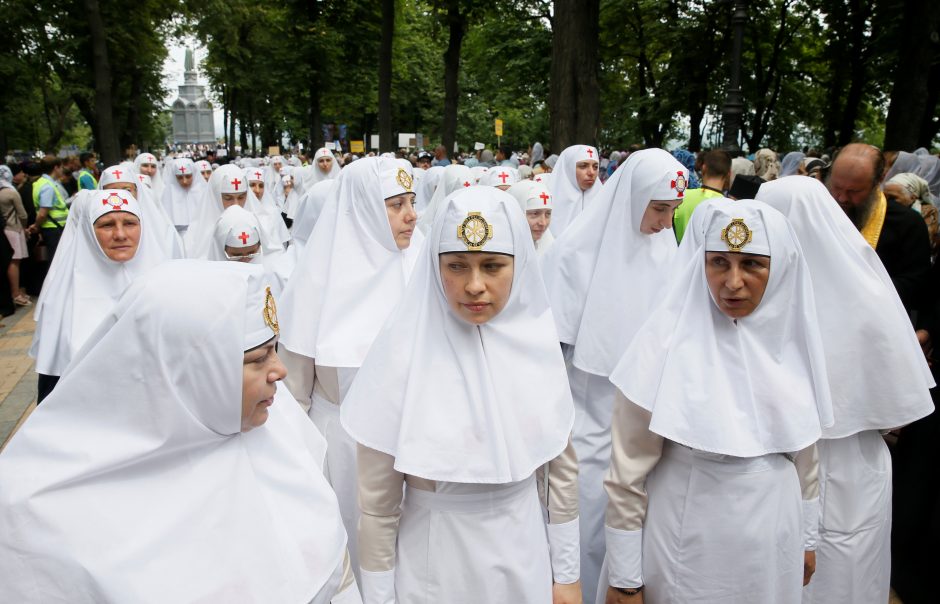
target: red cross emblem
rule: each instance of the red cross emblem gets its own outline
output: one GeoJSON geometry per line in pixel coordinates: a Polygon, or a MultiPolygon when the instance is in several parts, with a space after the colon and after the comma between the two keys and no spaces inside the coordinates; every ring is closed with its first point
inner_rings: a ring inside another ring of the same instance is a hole
{"type": "Polygon", "coordinates": [[[106,198],[102,199],[102,205],[110,206],[111,211],[119,211],[123,210],[123,206],[128,204],[127,200],[122,199],[118,194],[112,193],[106,198]]]}
{"type": "Polygon", "coordinates": [[[243,244],[243,245],[247,245],[247,243],[249,236],[246,232],[242,232],[237,238],[241,240],[243,244]]]}
{"type": "Polygon", "coordinates": [[[550,196],[544,192],[542,192],[539,196],[539,198],[543,201],[543,205],[547,205],[547,203],[550,198],[550,196]]]}
{"type": "Polygon", "coordinates": [[[670,181],[670,186],[677,190],[677,196],[681,198],[684,196],[684,192],[687,188],[687,181],[682,171],[677,171],[677,178],[670,181]]]}
{"type": "Polygon", "coordinates": [[[242,184],[241,181],[236,178],[231,181],[231,183],[235,188],[236,191],[238,191],[239,185],[242,184]]]}
{"type": "Polygon", "coordinates": [[[541,183],[542,182],[542,178],[543,177],[539,176],[535,178],[535,182],[537,182],[541,183]]]}
{"type": "Polygon", "coordinates": [[[587,152],[588,154],[591,159],[593,159],[593,149],[589,148],[588,147],[587,152]]]}
{"type": "Polygon", "coordinates": [[[463,184],[464,187],[469,187],[472,185],[467,181],[466,180],[463,184]]]}
{"type": "Polygon", "coordinates": [[[254,173],[256,177],[256,180],[261,180],[262,178],[262,174],[259,170],[254,173]]]}
{"type": "Polygon", "coordinates": [[[120,179],[121,177],[121,171],[116,169],[112,171],[112,173],[116,179],[120,179]]]}
{"type": "Polygon", "coordinates": [[[502,172],[497,176],[502,180],[502,184],[506,184],[506,180],[509,176],[506,172],[502,172]]]}
{"type": "Polygon", "coordinates": [[[186,170],[185,166],[181,166],[178,168],[180,172],[184,175],[186,174],[186,170]]]}

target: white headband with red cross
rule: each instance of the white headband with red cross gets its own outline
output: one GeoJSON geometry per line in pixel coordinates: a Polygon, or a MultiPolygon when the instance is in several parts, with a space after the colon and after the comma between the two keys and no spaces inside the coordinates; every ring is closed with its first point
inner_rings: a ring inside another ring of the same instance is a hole
{"type": "Polygon", "coordinates": [[[248,190],[248,184],[243,174],[234,174],[230,175],[226,175],[221,179],[220,188],[220,194],[246,193],[248,190]]]}
{"type": "Polygon", "coordinates": [[[226,247],[239,248],[249,247],[260,243],[260,235],[257,226],[249,224],[235,224],[229,230],[225,242],[226,247]]]}
{"type": "Polygon", "coordinates": [[[94,194],[89,212],[92,224],[104,215],[113,212],[128,212],[140,218],[140,208],[136,199],[128,191],[117,189],[99,191],[94,194]]]}

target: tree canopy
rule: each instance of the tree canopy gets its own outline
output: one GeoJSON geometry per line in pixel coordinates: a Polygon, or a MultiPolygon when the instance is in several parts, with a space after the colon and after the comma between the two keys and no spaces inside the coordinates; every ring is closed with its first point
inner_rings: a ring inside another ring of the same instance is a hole
{"type": "MultiPolygon", "coordinates": [[[[160,148],[169,137],[163,68],[168,47],[188,34],[207,49],[200,69],[225,117],[225,138],[257,152],[286,140],[317,146],[323,143],[325,124],[346,125],[348,140],[379,133],[379,65],[389,58],[382,46],[383,10],[394,10],[388,113],[393,132],[421,133],[426,147],[451,137],[464,149],[479,141],[495,145],[494,118],[503,120],[503,142],[521,149],[536,141],[560,147],[572,138],[610,148],[632,145],[714,147],[721,141],[721,111],[729,83],[734,0],[600,0],[595,23],[574,23],[567,8],[571,1],[519,0],[482,4],[465,0],[397,0],[380,3],[361,0],[291,0],[270,4],[233,0],[208,0],[198,3],[141,1],[132,6],[112,0],[62,1],[0,0],[7,26],[0,47],[0,74],[6,84],[0,91],[0,147],[55,150],[69,144],[100,149],[160,148]],[[578,124],[573,134],[561,134],[571,120],[578,124]]],[[[907,149],[936,143],[940,122],[937,115],[940,85],[940,4],[929,0],[748,0],[741,61],[744,108],[741,146],[752,153],[763,146],[785,151],[803,146],[830,147],[856,140],[907,149]]]]}

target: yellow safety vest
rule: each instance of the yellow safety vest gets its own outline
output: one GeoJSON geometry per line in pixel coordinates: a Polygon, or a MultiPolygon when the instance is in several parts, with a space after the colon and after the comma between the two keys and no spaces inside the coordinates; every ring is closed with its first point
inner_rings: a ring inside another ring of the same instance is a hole
{"type": "Polygon", "coordinates": [[[41,228],[63,228],[70,212],[60,189],[52,179],[47,175],[42,175],[34,184],[32,193],[34,206],[38,214],[40,208],[39,201],[41,190],[47,187],[52,187],[56,197],[54,205],[49,209],[46,220],[38,226],[41,228]]]}

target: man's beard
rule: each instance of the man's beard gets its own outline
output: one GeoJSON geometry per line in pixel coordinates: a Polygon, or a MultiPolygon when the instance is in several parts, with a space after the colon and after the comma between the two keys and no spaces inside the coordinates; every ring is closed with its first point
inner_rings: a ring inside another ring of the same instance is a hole
{"type": "Polygon", "coordinates": [[[861,231],[867,223],[873,212],[880,193],[878,186],[873,186],[869,195],[864,202],[858,205],[853,205],[848,208],[844,208],[846,213],[857,229],[861,231]]]}

